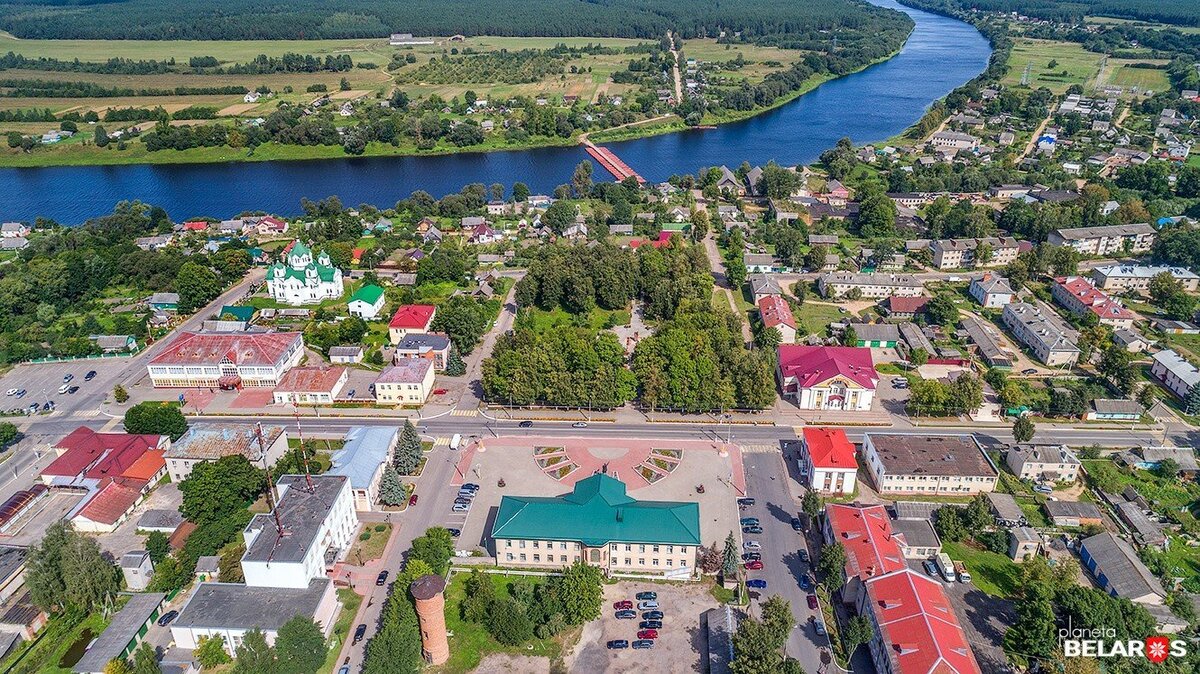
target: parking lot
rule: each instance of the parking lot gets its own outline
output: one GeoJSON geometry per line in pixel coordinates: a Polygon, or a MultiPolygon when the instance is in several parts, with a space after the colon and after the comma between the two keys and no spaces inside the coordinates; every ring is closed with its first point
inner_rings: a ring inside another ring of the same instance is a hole
{"type": "Polygon", "coordinates": [[[98,408],[105,395],[111,390],[114,381],[129,362],[129,358],[113,358],[75,361],[63,363],[23,364],[15,367],[0,379],[0,394],[14,389],[27,391],[22,397],[4,395],[0,400],[0,408],[6,412],[14,408],[26,408],[33,403],[41,405],[52,400],[57,407],[65,411],[93,407],[98,408]],[[58,392],[68,374],[74,376],[69,386],[78,386],[79,390],[73,394],[62,394],[58,392]],[[84,381],[86,373],[93,370],[98,373],[92,381],[84,381]]]}
{"type": "MultiPolygon", "coordinates": [[[[947,582],[939,577],[934,577],[944,587],[982,670],[988,672],[1007,672],[1007,658],[1002,647],[1005,631],[1017,620],[1012,601],[987,595],[971,583],[947,582]]],[[[928,576],[921,564],[921,560],[908,560],[909,568],[922,575],[928,576]]]]}
{"type": "Polygon", "coordinates": [[[655,664],[654,670],[664,672],[691,672],[702,671],[700,654],[705,652],[705,638],[700,628],[700,617],[703,612],[718,605],[704,584],[623,581],[604,587],[604,604],[600,618],[585,625],[578,645],[566,659],[570,671],[589,672],[624,672],[646,669],[645,662],[652,657],[655,664]],[[614,601],[627,600],[637,603],[635,594],[651,590],[657,594],[656,600],[664,617],[653,647],[650,651],[627,649],[609,650],[606,644],[611,640],[626,640],[633,644],[642,616],[632,620],[615,618],[614,601]]]}

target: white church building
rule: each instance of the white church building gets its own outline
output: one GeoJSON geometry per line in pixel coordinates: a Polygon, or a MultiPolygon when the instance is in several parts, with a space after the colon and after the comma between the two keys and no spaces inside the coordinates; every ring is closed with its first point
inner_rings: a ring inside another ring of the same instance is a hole
{"type": "Polygon", "coordinates": [[[315,255],[312,250],[297,239],[286,255],[284,261],[272,264],[267,271],[266,282],[268,291],[273,299],[284,304],[295,305],[315,304],[327,299],[341,298],[344,292],[342,272],[334,266],[328,254],[322,250],[315,255]]]}

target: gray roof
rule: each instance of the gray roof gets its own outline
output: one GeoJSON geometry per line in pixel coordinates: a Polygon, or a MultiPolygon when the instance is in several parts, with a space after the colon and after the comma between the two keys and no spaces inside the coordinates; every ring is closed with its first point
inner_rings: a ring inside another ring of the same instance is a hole
{"type": "Polygon", "coordinates": [[[1176,462],[1181,470],[1194,472],[1200,469],[1198,465],[1195,453],[1192,449],[1184,447],[1145,447],[1140,449],[1139,453],[1145,461],[1157,463],[1168,459],[1176,462]]]}
{"type": "Polygon", "coordinates": [[[1129,345],[1138,342],[1146,343],[1148,341],[1138,333],[1125,328],[1121,328],[1113,331],[1113,337],[1115,341],[1123,345],[1129,345]]]}
{"type": "Polygon", "coordinates": [[[1041,464],[1058,464],[1079,465],[1081,461],[1064,445],[1021,445],[1008,450],[1007,460],[1011,463],[1015,462],[1023,467],[1026,463],[1041,464]]]}
{"type": "Polygon", "coordinates": [[[1155,545],[1162,543],[1166,538],[1160,525],[1149,518],[1143,510],[1141,505],[1135,501],[1117,502],[1115,505],[1122,520],[1144,544],[1155,545]]]}
{"type": "Polygon", "coordinates": [[[2,584],[19,571],[24,566],[26,558],[28,554],[28,548],[11,545],[0,545],[0,584],[2,584]]]}
{"type": "Polygon", "coordinates": [[[911,349],[915,349],[919,348],[924,349],[927,354],[932,354],[936,353],[936,349],[932,343],[918,325],[910,321],[906,321],[898,325],[899,331],[911,349]]]}
{"type": "Polygon", "coordinates": [[[449,347],[450,341],[447,335],[439,333],[410,333],[396,345],[396,351],[416,351],[430,349],[437,351],[443,350],[449,347]]]}
{"type": "Polygon", "coordinates": [[[929,548],[940,547],[941,543],[930,521],[915,519],[897,519],[889,522],[894,533],[903,537],[905,545],[909,547],[924,547],[929,548]]]}
{"type": "Polygon", "coordinates": [[[1042,506],[1050,517],[1057,518],[1101,519],[1102,514],[1096,503],[1067,501],[1045,501],[1042,506]]]}
{"type": "Polygon", "coordinates": [[[309,548],[320,543],[316,539],[322,524],[327,517],[337,496],[348,480],[345,476],[324,474],[310,477],[314,488],[311,494],[307,489],[305,475],[286,475],[278,481],[279,486],[289,486],[275,509],[287,536],[274,536],[275,520],[270,513],[256,515],[245,528],[247,532],[259,530],[266,531],[256,537],[243,556],[242,561],[266,562],[270,560],[281,562],[300,562],[309,548]]]}
{"type": "Polygon", "coordinates": [[[25,248],[28,244],[28,239],[24,237],[6,237],[0,240],[0,248],[7,250],[19,250],[25,248]]]}
{"type": "Polygon", "coordinates": [[[155,304],[176,304],[179,300],[179,295],[176,293],[169,293],[164,292],[160,293],[154,293],[150,299],[150,303],[155,304]]]}
{"type": "Polygon", "coordinates": [[[1140,416],[1144,411],[1141,405],[1135,401],[1122,399],[1096,399],[1091,402],[1096,412],[1104,414],[1121,414],[1136,415],[1140,416]]]}
{"type": "Polygon", "coordinates": [[[1015,294],[1008,280],[1001,276],[993,274],[988,274],[975,280],[971,283],[980,287],[985,294],[1015,294]]]}
{"type": "Polygon", "coordinates": [[[765,294],[774,295],[782,295],[782,290],[779,284],[771,277],[766,274],[757,273],[749,276],[749,281],[751,285],[753,295],[765,294]]]}
{"type": "Polygon", "coordinates": [[[138,529],[175,529],[182,523],[184,518],[178,510],[164,509],[149,509],[138,519],[137,526],[138,529]]]}
{"type": "Polygon", "coordinates": [[[1190,388],[1200,382],[1200,370],[1183,358],[1177,352],[1168,349],[1156,353],[1152,356],[1153,360],[1161,365],[1181,380],[1190,388]]]}
{"type": "Polygon", "coordinates": [[[836,235],[828,235],[810,234],[808,237],[808,241],[809,245],[837,245],[839,242],[839,237],[836,235]]]}
{"type": "Polygon", "coordinates": [[[1165,597],[1166,593],[1159,581],[1140,560],[1134,550],[1128,543],[1109,532],[1083,539],[1082,546],[1096,563],[1108,582],[1111,590],[1118,596],[1130,599],[1136,599],[1152,593],[1165,597]]]}
{"type": "Polygon", "coordinates": [[[285,430],[282,426],[263,425],[262,429],[263,447],[258,440],[256,425],[250,424],[218,423],[193,423],[186,433],[165,452],[165,459],[179,458],[215,460],[232,455],[242,455],[252,462],[262,461],[264,448],[269,448],[285,430]]]}
{"type": "Polygon", "coordinates": [[[853,328],[858,339],[864,341],[890,341],[895,342],[900,340],[900,333],[898,327],[894,324],[882,324],[852,323],[848,326],[853,328]]]}
{"type": "Polygon", "coordinates": [[[349,477],[352,489],[368,489],[379,466],[388,459],[389,452],[396,442],[400,429],[394,426],[386,427],[367,427],[359,426],[350,428],[346,436],[346,443],[342,449],[332,454],[332,468],[327,474],[349,477]]]}
{"type": "Polygon", "coordinates": [[[219,572],[220,557],[216,555],[202,556],[198,558],[195,567],[195,572],[211,574],[219,572]]]}
{"type": "Polygon", "coordinates": [[[896,501],[892,506],[895,514],[895,518],[899,520],[907,520],[911,519],[920,520],[926,520],[930,519],[935,511],[945,504],[933,502],[913,501],[896,501]]]}
{"type": "Polygon", "coordinates": [[[865,435],[871,442],[886,475],[923,475],[996,477],[996,472],[973,437],[968,435],[915,436],[872,432],[865,435]]]}
{"type": "Polygon", "coordinates": [[[1010,530],[1012,534],[1018,541],[1025,542],[1041,542],[1041,536],[1036,530],[1031,527],[1025,526],[1017,526],[1019,527],[1014,527],[1010,530]]]}
{"type": "Polygon", "coordinates": [[[140,568],[148,557],[149,553],[144,550],[136,550],[125,553],[122,557],[119,564],[122,569],[133,569],[140,568]]]}
{"type": "Polygon", "coordinates": [[[1025,518],[1024,513],[1012,495],[1006,493],[996,492],[989,492],[986,495],[990,503],[998,518],[1005,521],[1018,522],[1025,518]]]}
{"type": "Polygon", "coordinates": [[[363,347],[359,345],[349,345],[347,346],[338,346],[330,347],[329,352],[328,351],[330,357],[351,357],[359,355],[363,351],[363,347]]]}
{"type": "Polygon", "coordinates": [[[1060,229],[1056,232],[1062,239],[1070,241],[1101,237],[1132,236],[1155,233],[1154,228],[1146,222],[1141,224],[1134,224],[1060,229]]]}
{"type": "Polygon", "coordinates": [[[307,588],[285,588],[250,586],[239,584],[211,582],[200,583],[185,604],[173,625],[183,628],[260,629],[266,631],[276,631],[297,614],[312,618],[328,586],[332,581],[326,578],[311,579],[307,588]]]}
{"type": "Polygon", "coordinates": [[[160,607],[166,596],[162,593],[133,594],[124,607],[113,616],[108,626],[72,668],[76,672],[103,672],[108,662],[114,658],[122,655],[129,644],[160,607]]]}
{"type": "Polygon", "coordinates": [[[1005,360],[1011,361],[1012,356],[1001,345],[998,338],[989,327],[973,316],[965,316],[960,323],[967,332],[972,341],[978,349],[981,356],[990,364],[994,364],[998,361],[1005,360]]]}

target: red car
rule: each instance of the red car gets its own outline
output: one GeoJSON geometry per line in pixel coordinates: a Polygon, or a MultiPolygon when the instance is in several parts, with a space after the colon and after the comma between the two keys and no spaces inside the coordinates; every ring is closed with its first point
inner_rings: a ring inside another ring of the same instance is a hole
{"type": "Polygon", "coordinates": [[[657,630],[653,629],[645,629],[637,632],[636,637],[640,640],[649,640],[656,639],[658,635],[657,630]]]}
{"type": "Polygon", "coordinates": [[[414,494],[410,496],[408,503],[409,506],[415,506],[418,501],[418,495],[414,494]]]}
{"type": "Polygon", "coordinates": [[[440,389],[434,389],[433,391],[433,395],[443,395],[447,393],[447,390],[443,388],[438,388],[440,389]]]}
{"type": "Polygon", "coordinates": [[[752,560],[745,563],[745,568],[748,570],[762,570],[764,566],[763,562],[759,560],[752,560]]]}
{"type": "Polygon", "coordinates": [[[818,608],[818,600],[815,594],[809,594],[806,598],[807,604],[809,608],[814,610],[818,608]]]}
{"type": "Polygon", "coordinates": [[[621,601],[615,602],[613,606],[614,610],[630,610],[634,608],[633,602],[629,600],[625,600],[621,601]]]}

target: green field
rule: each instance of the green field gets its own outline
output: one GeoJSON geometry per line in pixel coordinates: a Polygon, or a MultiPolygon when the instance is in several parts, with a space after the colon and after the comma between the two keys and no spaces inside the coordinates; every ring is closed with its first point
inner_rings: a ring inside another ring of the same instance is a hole
{"type": "Polygon", "coordinates": [[[1200,27],[1175,25],[1134,20],[1130,19],[1096,16],[1087,16],[1084,23],[1099,25],[1133,24],[1139,27],[1158,30],[1167,29],[1174,29],[1186,34],[1200,34],[1200,27]]]}
{"type": "Polygon", "coordinates": [[[572,326],[588,327],[599,330],[618,325],[628,325],[631,319],[630,310],[607,310],[596,308],[585,315],[577,317],[559,308],[549,311],[535,308],[527,309],[532,320],[533,329],[537,332],[547,332],[556,328],[572,326]]]}
{"type": "Polygon", "coordinates": [[[1020,567],[1006,556],[974,548],[962,543],[945,543],[942,550],[955,561],[962,561],[972,576],[971,582],[981,591],[995,597],[1009,597],[1015,594],[1019,588],[1020,574],[1020,567]]]}
{"type": "Polygon", "coordinates": [[[1165,70],[1132,67],[1128,65],[1119,65],[1111,60],[1107,71],[1106,84],[1110,84],[1125,87],[1136,87],[1143,91],[1161,91],[1169,89],[1170,85],[1165,70]]]}
{"type": "Polygon", "coordinates": [[[1027,65],[1031,65],[1030,84],[1032,88],[1045,87],[1056,93],[1062,93],[1073,84],[1082,84],[1086,91],[1092,87],[1100,70],[1101,54],[1086,51],[1080,44],[1075,43],[1022,38],[1016,40],[1008,63],[1008,71],[1002,82],[1008,85],[1018,85],[1027,65]],[[1053,61],[1057,62],[1054,68],[1048,66],[1053,61]]]}

